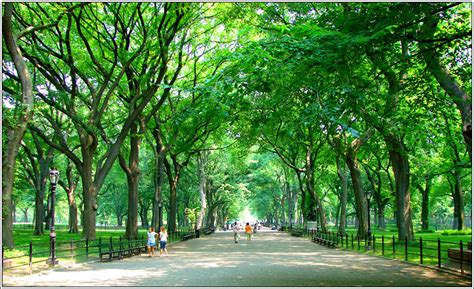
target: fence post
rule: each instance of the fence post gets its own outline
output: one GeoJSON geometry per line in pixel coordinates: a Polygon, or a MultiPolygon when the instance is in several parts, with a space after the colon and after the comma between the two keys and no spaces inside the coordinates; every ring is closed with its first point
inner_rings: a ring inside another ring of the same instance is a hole
{"type": "Polygon", "coordinates": [[[460,266],[461,274],[464,274],[463,261],[463,243],[461,239],[460,242],[460,266]]]}
{"type": "Polygon", "coordinates": [[[89,255],[88,257],[89,251],[89,240],[87,236],[86,241],[86,259],[88,259],[89,255]]]}
{"type": "Polygon", "coordinates": [[[405,261],[408,261],[408,239],[406,235],[405,238],[405,261]]]}
{"type": "Polygon", "coordinates": [[[420,237],[420,264],[423,264],[423,250],[422,237],[420,237]]]}
{"type": "Polygon", "coordinates": [[[382,256],[384,256],[384,235],[382,235],[382,256]]]}
{"type": "MultiPolygon", "coordinates": [[[[33,255],[32,250],[33,252],[33,246],[32,241],[30,241],[29,246],[29,264],[30,274],[32,274],[32,259],[33,255]]],[[[3,250],[3,247],[2,248],[3,250]]]]}
{"type": "Polygon", "coordinates": [[[365,233],[364,236],[364,246],[366,251],[368,249],[367,244],[367,237],[368,237],[365,233]]]}
{"type": "Polygon", "coordinates": [[[441,245],[440,238],[438,238],[438,268],[441,268],[441,245]]]}
{"type": "Polygon", "coordinates": [[[352,251],[354,248],[354,241],[353,234],[351,234],[351,241],[352,251]]]}
{"type": "Polygon", "coordinates": [[[360,237],[361,236],[357,235],[358,249],[359,252],[360,250],[360,237]]]}
{"type": "Polygon", "coordinates": [[[375,250],[376,244],[375,245],[376,238],[374,234],[372,237],[373,252],[375,253],[375,252],[376,248],[375,250]]]}
{"type": "Polygon", "coordinates": [[[395,238],[393,234],[392,236],[392,244],[393,258],[395,258],[396,249],[395,245],[396,247],[395,242],[395,238]]]}

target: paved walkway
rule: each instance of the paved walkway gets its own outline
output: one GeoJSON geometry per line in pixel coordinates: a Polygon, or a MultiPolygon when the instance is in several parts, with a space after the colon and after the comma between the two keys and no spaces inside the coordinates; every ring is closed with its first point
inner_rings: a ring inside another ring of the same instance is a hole
{"type": "Polygon", "coordinates": [[[91,263],[78,265],[73,268],[59,268],[26,277],[3,277],[4,286],[185,286],[326,286],[430,286],[471,286],[471,280],[436,271],[391,260],[354,253],[337,249],[328,249],[302,238],[290,237],[286,233],[274,232],[259,232],[251,242],[244,239],[234,245],[232,232],[227,231],[214,234],[197,239],[173,244],[169,246],[170,258],[153,257],[143,255],[109,263],[91,263]]]}

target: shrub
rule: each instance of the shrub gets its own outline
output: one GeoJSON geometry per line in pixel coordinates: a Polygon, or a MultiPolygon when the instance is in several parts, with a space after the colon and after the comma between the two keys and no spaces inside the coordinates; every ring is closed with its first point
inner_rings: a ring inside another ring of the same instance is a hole
{"type": "Polygon", "coordinates": [[[472,235],[472,229],[466,229],[462,230],[443,230],[441,233],[441,235],[472,235]]]}
{"type": "Polygon", "coordinates": [[[432,229],[427,229],[429,230],[421,230],[415,232],[417,233],[435,233],[436,231],[432,229]]]}

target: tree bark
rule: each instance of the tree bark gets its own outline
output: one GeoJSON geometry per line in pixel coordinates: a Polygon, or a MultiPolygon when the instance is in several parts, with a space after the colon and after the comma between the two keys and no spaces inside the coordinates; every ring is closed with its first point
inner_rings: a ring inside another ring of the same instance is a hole
{"type": "Polygon", "coordinates": [[[158,117],[155,117],[155,121],[156,125],[153,129],[152,132],[155,142],[154,150],[155,160],[155,178],[154,180],[155,190],[153,202],[152,227],[156,229],[163,224],[163,212],[162,191],[164,180],[165,168],[164,159],[166,156],[167,149],[164,146],[161,132],[160,121],[158,117]]]}
{"type": "Polygon", "coordinates": [[[92,240],[96,238],[96,216],[98,207],[97,202],[97,186],[94,182],[94,179],[92,174],[93,170],[93,157],[98,143],[96,137],[83,131],[80,135],[81,141],[81,149],[83,161],[82,165],[82,169],[78,169],[82,182],[83,205],[84,205],[82,230],[82,237],[92,240]]]}
{"type": "Polygon", "coordinates": [[[461,173],[458,167],[454,172],[455,183],[454,186],[454,192],[453,196],[455,211],[454,209],[455,215],[455,220],[456,220],[454,229],[460,230],[464,229],[464,204],[462,187],[461,182],[461,173]]]}
{"type": "Polygon", "coordinates": [[[68,200],[69,210],[68,233],[79,233],[78,224],[78,210],[77,205],[75,199],[75,190],[77,186],[77,181],[73,175],[72,170],[73,169],[72,165],[69,161],[66,171],[66,175],[68,183],[64,188],[67,194],[68,200]]]}
{"type": "Polygon", "coordinates": [[[411,211],[410,198],[409,184],[410,170],[407,152],[403,142],[394,136],[388,136],[384,138],[389,151],[389,156],[391,161],[395,179],[395,187],[397,211],[398,235],[399,240],[403,240],[406,236],[409,240],[413,240],[414,236],[411,211]]]}
{"type": "Polygon", "coordinates": [[[198,157],[197,161],[198,165],[198,173],[200,182],[199,187],[200,198],[201,206],[197,222],[196,230],[201,228],[206,211],[207,206],[206,199],[206,168],[207,160],[209,153],[207,152],[202,152],[198,157]]]}
{"type": "Polygon", "coordinates": [[[128,187],[128,214],[125,234],[125,238],[132,240],[138,238],[138,183],[140,174],[139,163],[139,155],[141,140],[138,133],[138,125],[136,121],[130,128],[130,149],[128,167],[123,156],[119,156],[120,165],[126,174],[128,187]]]}
{"type": "Polygon", "coordinates": [[[31,77],[13,32],[12,16],[13,12],[13,3],[5,3],[3,7],[4,12],[2,22],[2,29],[4,41],[7,50],[11,57],[21,83],[22,91],[22,98],[20,112],[14,124],[3,123],[3,127],[6,128],[6,133],[7,139],[2,151],[2,243],[8,248],[14,248],[13,225],[13,204],[12,195],[16,161],[20,145],[26,131],[28,123],[32,117],[33,113],[33,85],[31,77]]]}
{"type": "Polygon", "coordinates": [[[339,222],[338,233],[342,235],[345,235],[346,222],[347,206],[347,199],[348,191],[347,182],[346,167],[345,163],[340,161],[338,156],[336,159],[338,177],[339,177],[341,184],[341,188],[339,218],[339,222]]]}
{"type": "Polygon", "coordinates": [[[168,158],[164,158],[164,162],[166,169],[167,174],[170,188],[169,206],[168,223],[168,232],[175,232],[177,228],[176,224],[177,218],[177,187],[180,177],[181,169],[181,165],[177,161],[176,156],[172,155],[171,156],[173,163],[173,168],[171,168],[171,165],[167,159],[168,158]],[[173,174],[174,171],[174,176],[173,174]]]}
{"type": "Polygon", "coordinates": [[[421,220],[422,230],[425,231],[429,230],[429,195],[431,188],[431,178],[430,176],[426,176],[424,177],[425,183],[425,187],[423,188],[422,184],[417,184],[418,189],[422,196],[421,209],[421,220]]]}
{"type": "Polygon", "coordinates": [[[350,172],[354,192],[355,202],[355,206],[358,223],[358,236],[363,237],[367,234],[368,230],[367,208],[367,202],[366,195],[363,190],[361,174],[358,164],[357,158],[354,151],[350,148],[346,155],[345,160],[350,172]]]}

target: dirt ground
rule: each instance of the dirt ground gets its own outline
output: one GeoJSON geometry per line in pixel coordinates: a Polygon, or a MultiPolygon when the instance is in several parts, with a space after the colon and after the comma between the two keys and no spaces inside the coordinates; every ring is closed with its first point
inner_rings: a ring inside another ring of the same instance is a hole
{"type": "Polygon", "coordinates": [[[397,261],[335,249],[329,249],[311,242],[307,239],[292,237],[285,233],[270,231],[259,231],[251,241],[246,241],[243,233],[239,244],[234,244],[232,232],[226,231],[183,242],[174,243],[169,246],[170,257],[161,258],[157,256],[151,258],[145,255],[104,263],[96,262],[76,265],[68,268],[61,267],[24,277],[13,277],[3,276],[3,286],[184,286],[217,286],[221,287],[236,286],[300,286],[323,287],[341,286],[386,287],[414,287],[418,286],[429,287],[441,286],[446,287],[471,287],[472,280],[397,261]]]}

